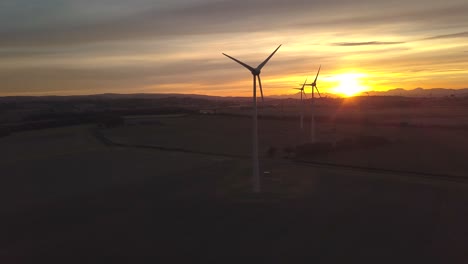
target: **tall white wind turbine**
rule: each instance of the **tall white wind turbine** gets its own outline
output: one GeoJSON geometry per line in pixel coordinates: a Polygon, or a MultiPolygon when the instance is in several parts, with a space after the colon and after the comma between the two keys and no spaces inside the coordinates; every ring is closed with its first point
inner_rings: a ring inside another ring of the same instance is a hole
{"type": "Polygon", "coordinates": [[[314,113],[315,115],[314,102],[314,90],[317,90],[319,97],[321,97],[320,93],[316,84],[320,72],[321,66],[321,64],[316,75],[315,80],[310,84],[306,84],[310,86],[311,86],[311,130],[311,137],[310,139],[311,143],[315,143],[316,139],[315,126],[315,118],[314,113]]]}
{"type": "Polygon", "coordinates": [[[308,78],[307,77],[304,83],[301,88],[295,88],[293,89],[300,90],[301,97],[300,98],[301,107],[300,122],[300,128],[303,129],[304,110],[303,94],[306,99],[307,99],[306,93],[304,92],[304,88],[306,84],[308,78]]]}
{"type": "Polygon", "coordinates": [[[280,44],[273,52],[273,53],[269,56],[261,63],[255,68],[254,68],[239,60],[224,53],[222,54],[238,63],[248,69],[252,73],[253,77],[253,108],[252,117],[253,121],[252,132],[252,145],[253,143],[252,151],[253,173],[252,177],[253,185],[253,191],[257,193],[261,192],[261,186],[259,172],[258,146],[258,132],[257,117],[258,113],[257,108],[256,81],[258,77],[258,84],[259,82],[261,96],[263,102],[263,93],[260,75],[261,70],[276,52],[281,46],[280,44]]]}

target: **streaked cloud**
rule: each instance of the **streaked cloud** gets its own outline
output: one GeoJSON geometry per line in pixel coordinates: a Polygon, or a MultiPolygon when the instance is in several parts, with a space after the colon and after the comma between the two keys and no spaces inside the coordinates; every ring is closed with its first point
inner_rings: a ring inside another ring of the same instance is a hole
{"type": "Polygon", "coordinates": [[[294,0],[251,0],[247,1],[227,0],[136,0],[132,1],[116,0],[48,0],[40,1],[20,0],[0,2],[0,94],[29,93],[84,93],[153,91],[201,92],[208,94],[219,93],[223,88],[227,93],[248,93],[250,80],[247,72],[221,55],[225,52],[250,64],[257,65],[279,44],[284,44],[262,73],[266,91],[274,93],[288,93],[290,86],[315,71],[319,64],[323,65],[323,89],[327,90],[326,76],[351,71],[367,72],[367,81],[378,89],[399,87],[412,88],[417,86],[432,87],[435,75],[441,75],[440,67],[444,68],[445,83],[437,85],[458,88],[468,86],[468,78],[455,70],[468,68],[466,37],[468,33],[468,3],[464,0],[403,0],[387,1],[357,0],[352,2],[341,0],[316,1],[294,0]]]}
{"type": "Polygon", "coordinates": [[[375,45],[391,45],[402,44],[406,42],[389,42],[373,41],[369,41],[367,42],[348,42],[332,43],[332,45],[337,46],[358,46],[375,45]]]}
{"type": "Polygon", "coordinates": [[[453,34],[440,35],[427,38],[425,39],[443,39],[460,38],[468,38],[468,32],[462,32],[453,34]]]}

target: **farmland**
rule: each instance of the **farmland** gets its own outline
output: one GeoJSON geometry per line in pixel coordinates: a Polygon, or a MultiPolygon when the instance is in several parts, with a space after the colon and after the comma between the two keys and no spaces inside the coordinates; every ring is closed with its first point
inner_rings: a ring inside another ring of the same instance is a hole
{"type": "MultiPolygon", "coordinates": [[[[355,138],[363,135],[384,137],[392,143],[372,148],[361,148],[333,152],[315,156],[313,161],[351,165],[430,173],[464,175],[468,169],[465,158],[468,154],[468,136],[465,129],[451,129],[436,127],[413,127],[391,126],[384,124],[376,125],[337,123],[318,123],[318,139],[331,142],[347,138],[355,138]]],[[[106,136],[116,142],[138,145],[158,146],[229,155],[249,155],[251,141],[250,118],[234,116],[187,116],[182,118],[163,118],[158,125],[136,126],[126,126],[102,131],[106,136]]],[[[279,156],[284,148],[296,146],[309,141],[309,123],[305,121],[305,129],[301,131],[297,120],[289,119],[260,119],[259,126],[260,152],[265,158],[268,149],[272,147],[278,149],[279,156]]]]}
{"type": "Polygon", "coordinates": [[[321,122],[317,123],[319,140],[354,138],[364,135],[380,136],[391,140],[389,144],[367,148],[358,147],[301,158],[286,155],[284,148],[308,142],[308,122],[304,131],[298,130],[298,118],[261,118],[259,124],[261,162],[262,186],[262,194],[251,193],[250,118],[236,115],[190,115],[153,115],[140,125],[124,125],[108,128],[92,124],[16,132],[0,139],[1,199],[2,238],[0,242],[0,259],[4,262],[28,262],[29,257],[60,255],[141,257],[150,256],[162,258],[170,256],[172,260],[191,261],[200,256],[215,259],[227,255],[258,255],[268,262],[286,263],[294,259],[325,263],[356,261],[367,263],[423,262],[428,263],[466,263],[468,204],[465,157],[467,140],[463,128],[400,127],[383,124],[368,125],[357,122],[321,122]],[[277,149],[276,155],[268,155],[267,150],[273,146],[277,149]],[[442,176],[426,177],[428,173],[442,176]],[[372,167],[378,170],[369,170],[362,167],[372,167]],[[456,178],[443,178],[449,174],[456,178]]]}

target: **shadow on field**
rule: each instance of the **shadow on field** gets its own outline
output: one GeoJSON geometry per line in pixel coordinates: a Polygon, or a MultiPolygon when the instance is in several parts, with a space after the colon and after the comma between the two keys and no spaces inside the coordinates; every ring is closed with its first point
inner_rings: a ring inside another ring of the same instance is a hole
{"type": "Polygon", "coordinates": [[[191,261],[196,257],[212,259],[229,255],[259,255],[265,261],[276,263],[289,263],[301,260],[323,263],[357,262],[362,263],[463,263],[467,260],[463,249],[468,229],[465,224],[466,212],[458,211],[466,197],[456,202],[460,197],[449,193],[445,190],[409,186],[397,195],[389,192],[394,186],[375,186],[361,181],[331,177],[321,179],[319,191],[301,199],[289,200],[267,195],[247,195],[241,200],[220,198],[201,195],[176,198],[173,194],[175,181],[168,180],[155,190],[152,183],[145,186],[129,186],[125,188],[60,200],[38,206],[33,209],[2,217],[2,226],[7,235],[1,237],[1,260],[6,261],[14,259],[21,263],[29,256],[63,255],[70,256],[173,256],[172,260],[191,261]]]}
{"type": "MultiPolygon", "coordinates": [[[[193,262],[202,257],[224,263],[227,256],[259,256],[263,262],[274,263],[309,262],[321,263],[467,263],[466,246],[468,242],[468,218],[466,184],[399,180],[373,175],[362,177],[361,172],[296,167],[290,164],[279,164],[274,160],[276,171],[288,172],[282,189],[295,174],[303,173],[296,180],[302,178],[312,179],[307,186],[298,180],[295,187],[287,190],[293,193],[303,186],[304,195],[288,196],[280,192],[272,192],[255,195],[245,191],[228,195],[224,188],[248,182],[250,171],[244,172],[245,160],[232,158],[116,147],[97,144],[85,134],[86,129],[69,128],[72,132],[61,130],[54,134],[26,134],[30,141],[23,145],[25,153],[33,143],[41,147],[46,139],[57,144],[57,155],[2,163],[0,229],[0,262],[5,263],[27,263],[45,256],[71,256],[75,259],[99,256],[120,256],[133,263],[136,257],[170,258],[171,262],[193,262]],[[83,147],[80,152],[64,154],[63,142],[75,142],[76,148],[83,147]],[[54,136],[67,133],[77,136],[58,138],[54,136]],[[221,185],[227,174],[230,178],[228,184],[221,185]]],[[[17,137],[18,142],[23,142],[24,137],[17,137]]]]}

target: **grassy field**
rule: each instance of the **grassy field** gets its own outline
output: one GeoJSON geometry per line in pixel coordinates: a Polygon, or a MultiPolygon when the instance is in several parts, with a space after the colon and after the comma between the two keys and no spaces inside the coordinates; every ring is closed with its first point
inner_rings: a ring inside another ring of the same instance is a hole
{"type": "MultiPolygon", "coordinates": [[[[402,122],[406,122],[411,125],[415,125],[419,126],[426,125],[439,125],[449,127],[468,127],[468,107],[459,105],[449,106],[445,105],[431,106],[409,105],[405,106],[395,105],[388,105],[381,106],[377,103],[372,101],[367,104],[364,102],[358,104],[351,99],[349,101],[345,101],[341,104],[334,105],[317,100],[315,107],[315,115],[319,117],[323,117],[342,122],[352,122],[361,121],[365,119],[370,122],[378,124],[389,124],[398,125],[402,122]]],[[[273,107],[268,104],[259,106],[259,114],[263,115],[281,117],[296,117],[301,111],[302,107],[299,101],[291,103],[282,106],[278,103],[273,107]]],[[[238,115],[251,115],[250,107],[244,107],[242,108],[227,108],[218,110],[219,113],[238,115]]],[[[310,102],[306,102],[304,108],[305,115],[310,117],[310,102]]]]}
{"type": "MultiPolygon", "coordinates": [[[[457,129],[418,127],[330,123],[318,123],[318,140],[331,142],[335,139],[354,138],[364,135],[384,137],[393,143],[372,148],[364,148],[334,152],[314,157],[314,161],[399,170],[465,176],[468,171],[468,164],[464,161],[468,153],[468,133],[463,129],[457,129]]],[[[136,126],[126,126],[102,131],[110,139],[121,143],[158,146],[170,148],[178,148],[196,151],[249,156],[251,151],[251,119],[247,117],[221,116],[188,116],[180,118],[162,119],[158,125],[136,126]]],[[[271,147],[275,147],[279,152],[278,156],[282,156],[281,151],[286,147],[291,147],[308,142],[310,129],[307,121],[302,132],[299,128],[299,122],[294,120],[282,120],[260,119],[259,124],[259,146],[261,156],[266,157],[267,150],[271,147]]]]}
{"type": "MultiPolygon", "coordinates": [[[[171,257],[171,261],[193,262],[201,258],[224,262],[227,255],[260,256],[262,260],[272,263],[310,262],[327,263],[357,262],[364,263],[466,263],[468,200],[466,183],[455,183],[391,174],[301,165],[281,158],[263,160],[261,167],[273,173],[263,177],[263,194],[255,195],[250,192],[250,159],[231,157],[106,145],[94,137],[94,126],[71,127],[19,133],[0,139],[0,167],[1,219],[0,260],[4,263],[29,263],[33,256],[36,261],[42,257],[58,255],[87,258],[87,262],[94,262],[93,256],[117,256],[132,262],[139,256],[171,257]]],[[[249,140],[241,145],[237,139],[249,137],[249,119],[235,118],[220,120],[216,117],[185,117],[166,119],[158,126],[124,127],[103,131],[112,139],[185,147],[210,147],[209,151],[235,150],[240,154],[249,153],[249,140]]],[[[276,141],[275,133],[281,133],[286,145],[301,141],[290,134],[295,123],[266,123],[262,119],[261,133],[272,133],[261,141],[264,150],[268,140],[276,141]]]]}

